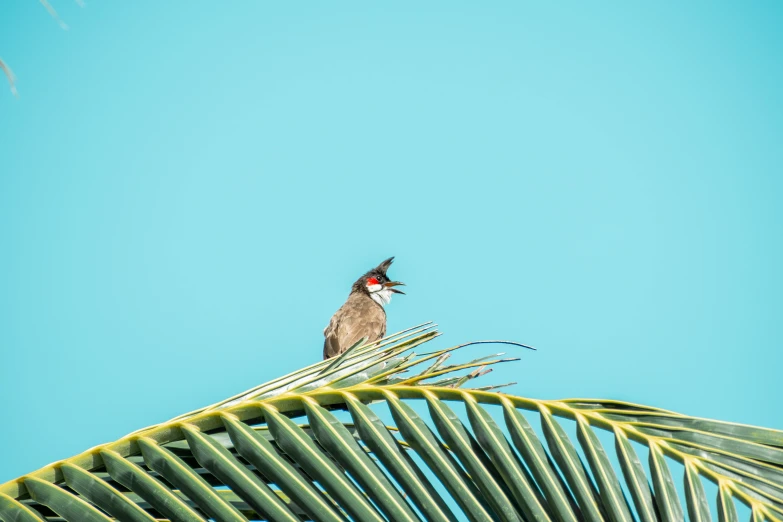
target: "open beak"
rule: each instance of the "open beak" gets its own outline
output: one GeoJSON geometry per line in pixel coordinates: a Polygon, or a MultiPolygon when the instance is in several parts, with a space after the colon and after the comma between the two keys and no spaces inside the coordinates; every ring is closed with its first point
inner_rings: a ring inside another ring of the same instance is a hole
{"type": "Polygon", "coordinates": [[[389,281],[389,282],[384,283],[384,287],[389,288],[394,293],[401,294],[405,295],[405,293],[393,287],[400,286],[404,286],[404,283],[400,282],[393,281],[389,281]]]}

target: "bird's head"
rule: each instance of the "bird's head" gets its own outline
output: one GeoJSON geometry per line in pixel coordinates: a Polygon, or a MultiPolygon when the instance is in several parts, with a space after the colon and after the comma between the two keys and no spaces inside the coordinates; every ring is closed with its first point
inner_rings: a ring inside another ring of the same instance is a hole
{"type": "Polygon", "coordinates": [[[372,299],[382,306],[388,304],[391,300],[392,294],[396,293],[403,294],[405,293],[394,287],[404,285],[404,283],[390,280],[387,275],[387,270],[393,261],[394,257],[391,257],[366,273],[353,284],[353,292],[363,292],[369,294],[372,299]]]}

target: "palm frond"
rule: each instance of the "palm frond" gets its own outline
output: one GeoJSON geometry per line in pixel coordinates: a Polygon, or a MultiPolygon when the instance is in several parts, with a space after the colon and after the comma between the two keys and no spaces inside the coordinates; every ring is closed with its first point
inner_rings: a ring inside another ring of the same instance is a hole
{"type": "Polygon", "coordinates": [[[236,521],[257,520],[474,520],[632,521],[711,520],[713,511],[720,520],[736,520],[744,504],[754,520],[783,521],[783,432],[687,416],[660,409],[611,400],[537,400],[494,391],[492,385],[465,388],[494,365],[516,360],[496,354],[445,365],[447,360],[470,344],[415,354],[414,350],[440,335],[429,322],[374,343],[356,346],[342,359],[322,361],[218,403],[134,433],[0,486],[0,518],[3,522],[53,520],[91,521],[122,520],[236,521]]]}

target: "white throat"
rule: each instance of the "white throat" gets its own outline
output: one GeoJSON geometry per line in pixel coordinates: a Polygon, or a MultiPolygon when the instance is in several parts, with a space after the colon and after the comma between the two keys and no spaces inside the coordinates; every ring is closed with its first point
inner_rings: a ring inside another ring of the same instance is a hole
{"type": "Polygon", "coordinates": [[[377,303],[383,307],[390,302],[393,294],[392,290],[381,285],[368,285],[367,287],[370,293],[370,297],[377,303]]]}

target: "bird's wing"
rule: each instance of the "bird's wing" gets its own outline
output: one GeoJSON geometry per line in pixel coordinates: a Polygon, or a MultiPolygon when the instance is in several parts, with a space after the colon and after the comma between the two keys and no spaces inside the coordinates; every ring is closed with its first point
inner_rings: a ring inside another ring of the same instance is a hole
{"type": "Polygon", "coordinates": [[[366,342],[373,342],[383,337],[385,331],[386,321],[385,311],[379,306],[346,306],[340,321],[337,337],[341,352],[348,349],[363,338],[366,338],[366,342]]]}
{"type": "Polygon", "coordinates": [[[367,297],[361,296],[351,296],[332,318],[329,324],[324,331],[325,337],[323,355],[325,359],[339,355],[365,337],[367,342],[374,342],[384,336],[386,327],[386,316],[383,309],[367,297]]]}
{"type": "Polygon", "coordinates": [[[329,325],[324,330],[324,336],[325,338],[323,352],[323,358],[326,359],[339,355],[340,351],[340,347],[337,335],[338,320],[336,320],[337,314],[331,318],[329,325]]]}
{"type": "Polygon", "coordinates": [[[326,337],[324,342],[323,355],[323,359],[328,359],[336,356],[341,353],[338,342],[336,336],[331,335],[326,337]]]}

